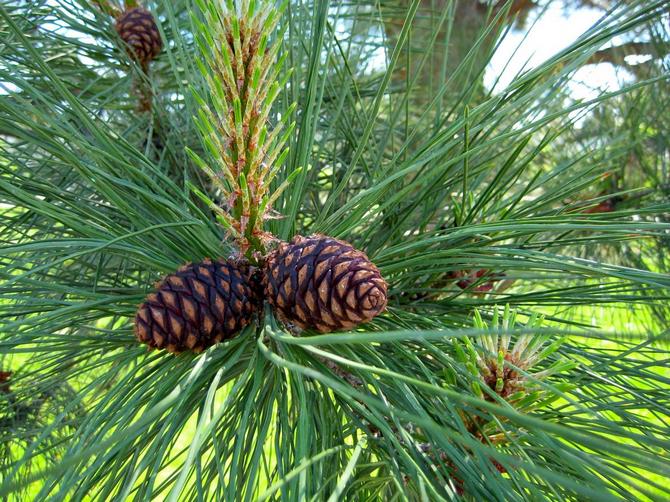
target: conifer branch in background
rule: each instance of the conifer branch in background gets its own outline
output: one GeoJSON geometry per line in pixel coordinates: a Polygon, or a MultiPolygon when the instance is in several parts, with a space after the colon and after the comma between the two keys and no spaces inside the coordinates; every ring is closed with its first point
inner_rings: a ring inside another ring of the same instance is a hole
{"type": "MultiPolygon", "coordinates": [[[[147,78],[150,70],[150,64],[162,50],[163,42],[155,19],[152,13],[134,1],[126,1],[122,6],[108,0],[94,0],[94,4],[103,12],[114,18],[114,28],[125,47],[128,57],[139,65],[142,74],[147,78]]],[[[153,92],[150,82],[144,78],[135,76],[133,83],[133,91],[138,97],[137,112],[150,112],[152,108],[153,92]]]]}
{"type": "Polygon", "coordinates": [[[208,163],[189,149],[189,154],[209,176],[222,201],[220,206],[206,199],[217,215],[219,221],[235,240],[241,253],[255,263],[264,252],[266,243],[273,237],[264,230],[264,221],[272,216],[272,205],[291,180],[290,176],[273,192],[271,186],[288,153],[284,146],[295,125],[290,119],[294,106],[272,126],[270,122],[272,105],[282,88],[286,86],[290,72],[284,72],[284,55],[278,59],[281,36],[272,41],[272,36],[284,7],[277,9],[271,1],[244,1],[237,5],[228,0],[220,9],[215,2],[206,2],[198,1],[204,19],[200,20],[193,16],[197,41],[205,61],[197,61],[207,88],[207,98],[203,97],[194,88],[193,93],[200,107],[196,122],[212,164],[208,163]]]}

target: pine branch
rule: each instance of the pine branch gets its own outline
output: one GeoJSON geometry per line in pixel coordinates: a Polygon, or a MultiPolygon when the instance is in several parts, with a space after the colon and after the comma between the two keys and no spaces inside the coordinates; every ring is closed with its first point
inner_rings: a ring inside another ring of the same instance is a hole
{"type": "Polygon", "coordinates": [[[667,52],[660,52],[661,48],[658,43],[650,42],[628,42],[626,43],[602,49],[596,52],[588,58],[585,64],[589,64],[610,63],[614,65],[630,68],[638,66],[638,64],[632,63],[628,63],[625,59],[629,56],[649,56],[653,59],[664,56],[667,52]]]}
{"type": "Polygon", "coordinates": [[[153,123],[136,114],[109,20],[67,0],[0,5],[0,81],[6,94],[0,102],[0,188],[0,358],[23,363],[34,381],[68,383],[69,390],[43,410],[30,432],[10,430],[2,444],[0,497],[37,499],[240,500],[272,499],[439,500],[463,494],[476,500],[519,499],[667,498],[670,407],[667,376],[668,260],[669,203],[664,188],[668,96],[667,77],[656,63],[644,79],[584,101],[570,95],[572,76],[587,56],[613,42],[653,39],[667,9],[663,0],[619,2],[577,41],[503,88],[486,89],[481,78],[507,25],[504,9],[474,18],[470,33],[452,9],[431,9],[440,2],[378,3],[291,3],[262,53],[258,39],[258,73],[248,69],[254,18],[268,15],[267,3],[239,2],[232,11],[218,2],[202,2],[191,23],[190,1],[153,2],[166,38],[165,54],[152,63],[154,111],[161,120],[162,151],[146,141],[153,123]],[[350,240],[373,257],[389,282],[389,312],[350,332],[296,337],[279,327],[270,312],[237,336],[195,355],[149,352],[132,338],[133,317],[154,282],[181,265],[254,247],[254,227],[286,238],[297,230],[323,232],[350,240]],[[505,285],[504,299],[522,318],[535,312],[545,315],[545,328],[517,329],[491,325],[505,285]],[[255,179],[267,180],[257,216],[287,215],[281,222],[240,219],[259,192],[255,179]],[[614,194],[632,195],[606,212],[584,212],[584,201],[605,202],[614,194]],[[426,68],[430,86],[410,70],[398,82],[394,69],[426,68]],[[387,22],[403,27],[402,37],[385,39],[387,22]],[[290,131],[292,102],[298,102],[300,128],[290,131]],[[603,190],[603,174],[615,171],[618,182],[603,190]],[[475,310],[489,327],[471,328],[475,310]],[[241,244],[233,249],[216,222],[241,244]],[[208,57],[198,75],[199,50],[208,57]],[[295,69],[288,78],[280,60],[295,69]]]}

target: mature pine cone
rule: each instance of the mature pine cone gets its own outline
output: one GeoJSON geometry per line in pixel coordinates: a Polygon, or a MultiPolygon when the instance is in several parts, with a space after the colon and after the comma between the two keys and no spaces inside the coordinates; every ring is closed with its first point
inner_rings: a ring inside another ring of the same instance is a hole
{"type": "Polygon", "coordinates": [[[304,329],[312,328],[322,333],[349,329],[370,320],[385,309],[387,301],[387,286],[379,271],[363,252],[356,250],[348,243],[325,236],[316,235],[308,237],[297,236],[289,243],[283,243],[267,257],[264,272],[264,283],[265,293],[277,316],[283,321],[304,329]]]}
{"type": "Polygon", "coordinates": [[[148,10],[138,7],[124,11],[116,21],[115,28],[121,38],[127,45],[127,51],[130,57],[139,63],[146,69],[151,61],[160,53],[162,46],[162,40],[153,16],[148,10]]]}
{"type": "Polygon", "coordinates": [[[207,259],[200,263],[185,265],[159,283],[155,292],[150,294],[139,308],[135,320],[135,330],[137,338],[151,347],[164,348],[171,352],[181,352],[187,350],[198,352],[223,340],[231,338],[250,322],[256,306],[256,294],[248,267],[239,265],[231,261],[212,261],[207,259]]]}

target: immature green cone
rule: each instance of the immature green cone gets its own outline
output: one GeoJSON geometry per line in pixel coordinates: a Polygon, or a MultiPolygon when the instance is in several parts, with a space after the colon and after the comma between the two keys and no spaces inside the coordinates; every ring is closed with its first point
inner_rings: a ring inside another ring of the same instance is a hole
{"type": "Polygon", "coordinates": [[[297,236],[289,243],[283,243],[267,257],[264,272],[264,286],[267,299],[279,319],[303,329],[314,329],[323,333],[350,329],[370,320],[385,309],[387,302],[387,286],[378,269],[364,253],[353,248],[350,244],[330,237],[317,235],[308,237],[297,236]]]}
{"type": "Polygon", "coordinates": [[[199,352],[223,340],[230,339],[251,321],[256,305],[256,294],[248,268],[229,261],[212,261],[207,259],[200,263],[185,265],[175,273],[168,276],[157,285],[157,291],[150,294],[138,309],[135,320],[135,332],[138,339],[153,348],[166,349],[171,352],[180,352],[188,350],[199,352]]]}
{"type": "Polygon", "coordinates": [[[138,7],[124,11],[116,21],[115,28],[121,38],[127,45],[127,51],[130,57],[141,65],[146,70],[149,64],[160,52],[162,48],[162,40],[153,16],[148,10],[138,7]]]}

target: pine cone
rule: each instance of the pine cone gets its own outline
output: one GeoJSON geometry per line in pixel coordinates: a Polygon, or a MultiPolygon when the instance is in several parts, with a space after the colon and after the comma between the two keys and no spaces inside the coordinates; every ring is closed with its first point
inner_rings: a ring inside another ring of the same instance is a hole
{"type": "Polygon", "coordinates": [[[135,320],[135,332],[138,339],[151,347],[164,348],[171,352],[181,352],[187,350],[199,352],[223,340],[231,338],[250,322],[256,307],[256,295],[248,267],[239,265],[231,261],[212,261],[207,259],[200,263],[184,265],[175,273],[168,276],[157,285],[157,291],[150,294],[138,309],[135,320]]]}
{"type": "Polygon", "coordinates": [[[127,45],[127,52],[131,58],[141,64],[144,69],[148,68],[148,64],[160,53],[162,46],[162,40],[153,16],[150,11],[139,7],[127,10],[121,14],[116,21],[115,28],[121,38],[127,45]]]}
{"type": "Polygon", "coordinates": [[[311,328],[323,333],[350,329],[370,320],[385,309],[387,301],[387,286],[378,269],[363,252],[356,250],[348,243],[324,236],[317,235],[308,237],[297,236],[289,243],[283,243],[267,257],[264,272],[264,286],[266,296],[279,319],[303,329],[311,328]]]}

